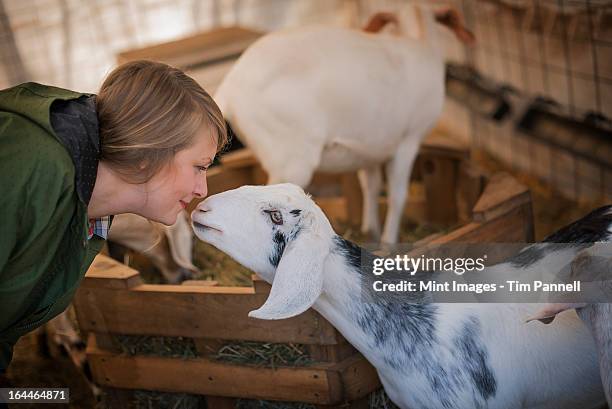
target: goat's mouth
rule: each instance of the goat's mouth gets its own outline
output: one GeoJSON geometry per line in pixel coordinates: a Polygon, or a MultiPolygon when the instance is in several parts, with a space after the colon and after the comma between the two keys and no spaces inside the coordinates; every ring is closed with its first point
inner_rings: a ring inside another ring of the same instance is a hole
{"type": "Polygon", "coordinates": [[[219,233],[222,233],[222,230],[218,228],[200,223],[196,221],[193,221],[193,224],[194,228],[201,232],[210,231],[210,230],[215,231],[219,233]]]}

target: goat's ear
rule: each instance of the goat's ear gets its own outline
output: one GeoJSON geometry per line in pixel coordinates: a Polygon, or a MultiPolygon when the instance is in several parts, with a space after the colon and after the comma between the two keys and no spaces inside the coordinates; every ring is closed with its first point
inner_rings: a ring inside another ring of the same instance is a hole
{"type": "Polygon", "coordinates": [[[330,244],[328,239],[310,229],[303,229],[295,239],[288,243],[276,271],[269,296],[263,306],[249,313],[249,317],[272,320],[292,317],[302,313],[312,306],[321,293],[323,282],[323,267],[326,259],[329,254],[330,244]]]}

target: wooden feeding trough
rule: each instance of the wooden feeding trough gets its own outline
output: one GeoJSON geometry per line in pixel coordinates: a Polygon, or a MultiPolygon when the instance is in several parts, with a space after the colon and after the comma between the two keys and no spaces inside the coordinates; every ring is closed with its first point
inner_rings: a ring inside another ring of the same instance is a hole
{"type": "MultiPolygon", "coordinates": [[[[94,381],[108,391],[114,407],[129,407],[125,400],[136,390],[145,390],[205,395],[209,407],[233,407],[237,398],[300,402],[327,407],[349,403],[352,408],[367,403],[368,395],[381,386],[375,370],[342,336],[332,325],[312,309],[294,318],[276,321],[266,321],[248,318],[247,314],[264,303],[270,290],[269,284],[255,278],[251,287],[223,287],[211,285],[158,285],[143,284],[137,271],[100,254],[91,266],[74,301],[81,332],[88,334],[87,355],[94,381]],[[211,358],[210,352],[216,350],[222,343],[239,341],[302,344],[313,361],[307,365],[270,367],[220,362],[211,358]],[[125,354],[118,346],[116,335],[180,337],[192,340],[197,354],[188,358],[125,354]]],[[[461,225],[447,234],[427,237],[420,243],[469,242],[523,242],[532,238],[531,202],[528,190],[509,175],[501,173],[489,175],[477,171],[467,159],[467,151],[448,139],[438,135],[431,138],[423,145],[417,165],[416,177],[422,180],[427,207],[415,200],[407,205],[407,214],[433,221],[461,225]]],[[[209,176],[211,194],[230,188],[265,181],[265,173],[248,152],[239,152],[227,157],[209,176]]],[[[316,175],[312,187],[320,190],[328,184],[349,196],[315,198],[335,217],[359,217],[360,194],[355,189],[354,175],[316,175]]]]}
{"type": "Polygon", "coordinates": [[[117,62],[121,64],[130,61],[143,59],[163,62],[181,69],[197,81],[210,93],[214,93],[225,74],[243,51],[264,33],[240,27],[226,27],[212,30],[169,42],[157,44],[152,46],[124,51],[117,55],[117,62]]]}

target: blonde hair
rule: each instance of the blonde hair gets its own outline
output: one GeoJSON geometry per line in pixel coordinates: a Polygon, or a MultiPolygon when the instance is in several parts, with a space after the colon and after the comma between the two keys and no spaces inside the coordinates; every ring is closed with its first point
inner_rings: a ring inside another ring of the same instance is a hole
{"type": "Polygon", "coordinates": [[[100,160],[105,161],[123,178],[130,183],[145,183],[164,167],[169,164],[176,153],[192,145],[198,131],[205,125],[210,131],[211,138],[216,138],[218,152],[224,147],[228,140],[226,125],[219,107],[205,90],[194,80],[178,69],[159,62],[145,61],[135,61],[121,65],[111,72],[102,84],[96,100],[101,142],[101,153],[100,160]]]}

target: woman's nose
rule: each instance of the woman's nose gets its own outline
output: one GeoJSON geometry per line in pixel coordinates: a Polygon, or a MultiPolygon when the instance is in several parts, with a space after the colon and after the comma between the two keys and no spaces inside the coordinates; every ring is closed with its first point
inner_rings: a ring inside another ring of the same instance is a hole
{"type": "Polygon", "coordinates": [[[206,197],[207,193],[207,186],[206,177],[205,175],[202,177],[197,179],[196,184],[194,188],[193,194],[198,198],[202,198],[206,197]]]}

